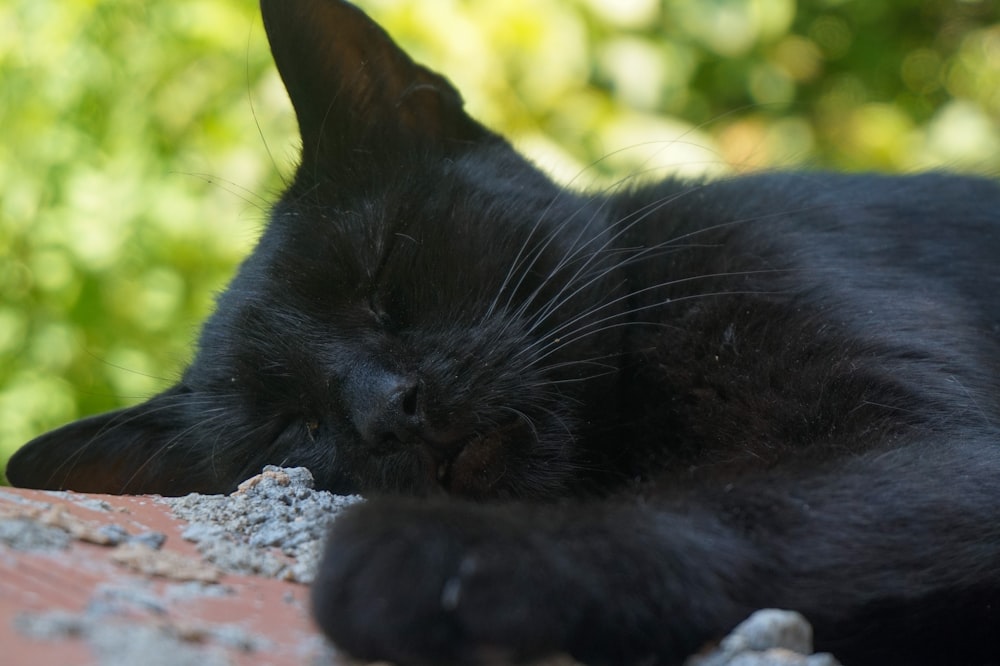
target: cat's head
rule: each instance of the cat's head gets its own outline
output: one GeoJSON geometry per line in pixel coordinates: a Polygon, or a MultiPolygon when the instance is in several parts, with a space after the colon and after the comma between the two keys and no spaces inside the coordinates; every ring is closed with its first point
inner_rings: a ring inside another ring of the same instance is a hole
{"type": "Polygon", "coordinates": [[[16,485],[104,492],[216,492],[228,490],[266,464],[306,465],[320,486],[338,491],[448,492],[473,497],[549,496],[570,487],[588,464],[577,441],[597,414],[582,412],[582,405],[594,405],[615,373],[618,328],[605,325],[623,310],[613,269],[616,258],[599,199],[581,197],[556,187],[497,136],[466,115],[459,95],[446,79],[411,61],[380,28],[353,6],[334,0],[262,0],[264,21],[275,59],[300,121],[302,161],[253,254],[245,261],[203,329],[195,359],[176,386],[138,406],[76,422],[40,437],[14,455],[7,476],[16,485]]]}

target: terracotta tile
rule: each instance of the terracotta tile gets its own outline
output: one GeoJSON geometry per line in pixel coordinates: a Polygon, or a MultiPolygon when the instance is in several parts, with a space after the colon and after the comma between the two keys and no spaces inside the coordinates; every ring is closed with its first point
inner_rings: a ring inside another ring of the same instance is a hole
{"type": "Polygon", "coordinates": [[[75,532],[64,550],[17,549],[9,531],[0,536],[0,662],[6,665],[112,665],[140,659],[143,666],[158,664],[213,666],[217,664],[292,665],[336,663],[329,648],[308,617],[308,586],[261,577],[216,573],[218,582],[207,583],[184,580],[200,576],[198,568],[187,572],[168,562],[164,572],[175,572],[176,579],[142,573],[116,561],[124,547],[87,543],[102,526],[117,525],[133,536],[156,531],[167,536],[160,551],[153,551],[152,560],[176,556],[205,567],[194,545],[180,538],[185,523],[173,517],[169,508],[152,497],[89,495],[4,488],[0,490],[0,523],[32,533],[75,532]]]}

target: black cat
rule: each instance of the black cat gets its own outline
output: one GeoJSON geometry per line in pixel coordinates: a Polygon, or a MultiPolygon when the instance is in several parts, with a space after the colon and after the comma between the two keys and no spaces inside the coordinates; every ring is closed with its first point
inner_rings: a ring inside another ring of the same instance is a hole
{"type": "Polygon", "coordinates": [[[726,631],[757,607],[798,609],[815,624],[817,645],[851,664],[1000,664],[1000,185],[991,181],[937,174],[901,178],[807,173],[769,174],[700,183],[674,181],[581,194],[558,187],[463,111],[461,97],[444,78],[414,63],[362,12],[338,0],[262,0],[265,27],[302,131],[302,163],[254,253],[245,261],[204,328],[196,357],[177,386],[137,407],[83,420],[37,438],[13,456],[7,475],[14,485],[125,493],[222,492],[269,463],[308,466],[322,488],[372,497],[337,523],[314,592],[315,617],[333,640],[356,657],[422,664],[516,660],[563,651],[592,664],[672,664],[726,631]]]}

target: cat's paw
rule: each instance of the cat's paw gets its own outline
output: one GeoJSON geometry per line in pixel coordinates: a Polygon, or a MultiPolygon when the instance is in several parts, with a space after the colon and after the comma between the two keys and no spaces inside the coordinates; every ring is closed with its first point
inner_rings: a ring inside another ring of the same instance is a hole
{"type": "Polygon", "coordinates": [[[475,663],[524,660],[565,650],[573,641],[569,634],[586,606],[586,582],[574,580],[574,566],[544,535],[525,528],[518,518],[499,508],[456,503],[380,500],[357,507],[335,523],[313,590],[313,604],[317,622],[339,647],[358,658],[408,664],[475,663]]]}

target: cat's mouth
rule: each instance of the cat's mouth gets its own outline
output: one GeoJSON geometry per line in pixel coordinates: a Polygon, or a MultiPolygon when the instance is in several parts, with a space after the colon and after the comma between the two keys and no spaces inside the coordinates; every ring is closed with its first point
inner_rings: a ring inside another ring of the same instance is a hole
{"type": "Polygon", "coordinates": [[[504,434],[502,429],[485,434],[472,436],[449,447],[447,455],[441,456],[440,450],[434,451],[436,467],[435,472],[436,480],[440,487],[450,494],[478,498],[490,495],[492,490],[500,483],[507,470],[504,454],[504,434]]]}

